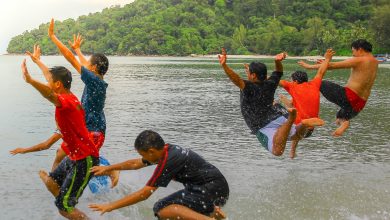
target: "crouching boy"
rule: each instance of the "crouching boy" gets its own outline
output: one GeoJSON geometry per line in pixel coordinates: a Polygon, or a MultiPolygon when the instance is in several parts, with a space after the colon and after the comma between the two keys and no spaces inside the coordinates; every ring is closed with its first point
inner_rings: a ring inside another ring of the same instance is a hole
{"type": "Polygon", "coordinates": [[[151,165],[158,164],[152,176],[145,186],[140,190],[121,199],[107,204],[91,204],[89,207],[95,211],[100,211],[101,214],[146,200],[159,187],[166,187],[172,179],[173,180],[183,183],[185,188],[158,201],[154,206],[153,210],[156,216],[160,219],[220,219],[225,218],[224,214],[219,207],[225,205],[229,195],[229,189],[227,181],[219,170],[193,151],[170,144],[166,144],[160,135],[154,131],[146,130],[139,134],[135,141],[134,147],[143,158],[129,160],[121,163],[103,167],[93,167],[92,170],[96,175],[101,175],[113,170],[136,170],[151,165]]]}

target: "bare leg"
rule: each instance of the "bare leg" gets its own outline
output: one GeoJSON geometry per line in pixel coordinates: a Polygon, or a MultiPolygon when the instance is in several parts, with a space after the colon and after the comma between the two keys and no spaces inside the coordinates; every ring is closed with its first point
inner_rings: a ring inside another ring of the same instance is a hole
{"type": "Polygon", "coordinates": [[[310,119],[306,119],[302,120],[301,124],[296,127],[296,131],[294,135],[291,138],[291,140],[298,140],[298,141],[302,139],[306,133],[308,128],[311,128],[324,125],[325,123],[322,119],[316,118],[308,118],[310,119]]]}
{"type": "Polygon", "coordinates": [[[72,212],[68,213],[64,211],[59,211],[61,215],[68,219],[75,220],[87,220],[89,219],[84,213],[79,210],[75,208],[74,208],[72,212]]]}
{"type": "Polygon", "coordinates": [[[116,170],[112,171],[109,174],[109,176],[111,180],[111,188],[113,188],[118,184],[120,171],[116,170]]]}
{"type": "Polygon", "coordinates": [[[274,135],[273,139],[273,143],[272,154],[276,156],[281,156],[283,153],[285,149],[286,143],[292,126],[295,120],[297,112],[295,108],[288,108],[289,113],[290,113],[287,120],[283,125],[279,127],[274,135]]]}
{"type": "Polygon", "coordinates": [[[211,217],[217,220],[227,219],[226,218],[227,216],[226,215],[221,209],[219,206],[215,206],[214,211],[211,215],[211,217]]]}
{"type": "Polygon", "coordinates": [[[181,205],[173,204],[175,205],[170,205],[162,209],[158,212],[159,219],[166,220],[174,220],[178,219],[183,220],[213,220],[214,218],[209,217],[196,212],[191,209],[181,205]]]}
{"type": "Polygon", "coordinates": [[[51,171],[53,172],[57,167],[61,161],[65,158],[66,154],[61,147],[57,150],[55,159],[53,163],[51,171]]]}
{"type": "Polygon", "coordinates": [[[299,140],[292,140],[292,143],[290,153],[290,158],[293,159],[296,157],[296,150],[299,140]]]}
{"type": "Polygon", "coordinates": [[[332,135],[335,137],[339,137],[343,135],[342,134],[349,128],[350,123],[351,122],[347,120],[337,119],[336,122],[336,124],[340,125],[333,133],[332,135]]]}
{"type": "Polygon", "coordinates": [[[281,94],[279,96],[280,101],[287,107],[285,108],[292,108],[294,107],[293,104],[292,100],[290,100],[285,96],[281,94]]]}
{"type": "Polygon", "coordinates": [[[58,196],[60,191],[60,187],[58,185],[45,171],[41,170],[40,172],[39,170],[39,175],[41,179],[45,185],[49,192],[51,192],[54,197],[56,197],[58,196]]]}

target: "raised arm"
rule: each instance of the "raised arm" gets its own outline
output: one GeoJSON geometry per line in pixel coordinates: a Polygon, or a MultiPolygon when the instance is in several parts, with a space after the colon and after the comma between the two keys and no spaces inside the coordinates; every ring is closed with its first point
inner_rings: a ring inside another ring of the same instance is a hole
{"type": "Polygon", "coordinates": [[[107,212],[110,212],[117,209],[135,204],[149,198],[157,188],[156,187],[144,186],[143,188],[138,191],[131,194],[123,198],[113,202],[106,204],[90,204],[89,206],[93,211],[97,211],[101,212],[101,216],[102,215],[107,212]]]}
{"type": "Polygon", "coordinates": [[[54,133],[50,138],[43,142],[28,148],[17,148],[13,150],[9,151],[12,155],[21,154],[27,153],[40,151],[48,149],[55,143],[60,139],[62,138],[62,135],[57,133],[54,133]]]}
{"type": "Polygon", "coordinates": [[[69,41],[69,44],[71,48],[75,51],[80,61],[82,66],[88,66],[89,64],[89,62],[85,57],[81,51],[81,45],[83,41],[83,39],[81,35],[79,33],[76,37],[76,35],[73,36],[74,40],[73,42],[69,41]]]}
{"type": "MultiPolygon", "coordinates": [[[[343,69],[352,68],[356,66],[360,61],[360,59],[358,58],[354,57],[352,58],[337,62],[330,62],[328,65],[328,69],[343,69]]],[[[309,64],[303,61],[300,61],[297,63],[301,66],[306,69],[319,69],[321,66],[321,64],[309,64]]]]}
{"type": "Polygon", "coordinates": [[[51,102],[56,106],[60,106],[60,102],[59,102],[57,94],[49,87],[38,81],[32,78],[27,69],[26,63],[26,59],[25,58],[22,64],[22,70],[24,79],[27,83],[31,84],[34,88],[40,92],[42,96],[51,102]]]}
{"type": "Polygon", "coordinates": [[[107,166],[95,166],[91,168],[91,170],[94,174],[98,176],[103,175],[107,175],[110,171],[117,170],[136,170],[147,166],[147,164],[145,164],[141,158],[137,159],[134,159],[130,160],[120,163],[107,166]]]}
{"type": "Polygon", "coordinates": [[[40,45],[34,45],[34,50],[32,54],[30,51],[26,51],[26,53],[31,59],[34,63],[38,65],[38,66],[41,70],[46,80],[49,81],[51,77],[51,75],[49,69],[40,59],[41,54],[41,50],[39,46],[40,45]]]}
{"type": "Polygon", "coordinates": [[[222,54],[220,55],[218,55],[219,61],[222,67],[229,78],[234,84],[242,90],[244,89],[245,85],[245,83],[243,79],[229,67],[227,66],[226,62],[227,58],[227,54],[225,48],[222,48],[222,54]]]}
{"type": "Polygon", "coordinates": [[[48,34],[50,38],[57,47],[61,53],[65,58],[77,71],[77,72],[81,73],[81,65],[72,52],[58,39],[54,33],[54,19],[52,19],[49,27],[48,34]]]}
{"type": "Polygon", "coordinates": [[[319,68],[315,77],[315,78],[319,78],[322,79],[327,70],[327,69],[329,65],[330,61],[335,53],[336,52],[331,49],[327,49],[327,50],[324,56],[325,58],[325,60],[320,64],[320,68],[319,68]]]}
{"type": "Polygon", "coordinates": [[[277,54],[275,57],[275,71],[279,72],[283,72],[283,68],[282,61],[286,58],[287,54],[286,52],[284,52],[277,54]]]}

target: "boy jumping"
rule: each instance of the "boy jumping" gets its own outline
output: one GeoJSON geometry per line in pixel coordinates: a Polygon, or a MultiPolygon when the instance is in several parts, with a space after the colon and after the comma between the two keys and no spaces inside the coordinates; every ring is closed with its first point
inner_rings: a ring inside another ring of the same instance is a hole
{"type": "MultiPolygon", "coordinates": [[[[297,109],[297,116],[294,123],[295,125],[299,125],[304,119],[317,118],[319,117],[320,103],[320,90],[322,79],[326,72],[329,63],[335,53],[332,49],[328,49],[324,56],[325,60],[322,64],[314,78],[308,83],[308,77],[306,72],[298,71],[294,72],[291,76],[292,82],[284,80],[280,80],[279,85],[285,89],[292,97],[292,102],[283,96],[280,96],[282,101],[288,107],[293,107],[297,109]]],[[[291,149],[290,154],[290,158],[294,158],[297,145],[299,141],[293,140],[291,149]]],[[[304,137],[310,137],[314,129],[310,128],[309,127],[304,137]]]]}
{"type": "Polygon", "coordinates": [[[43,84],[31,77],[26,66],[26,59],[22,64],[22,70],[25,81],[30,84],[55,106],[55,119],[64,141],[63,147],[68,156],[61,162],[55,170],[48,175],[44,170],[39,172],[40,177],[48,189],[55,197],[55,203],[61,215],[69,219],[87,219],[86,215],[75,207],[85,187],[93,175],[90,171],[90,168],[99,164],[99,151],[91,140],[85,124],[84,111],[79,101],[76,96],[72,94],[70,90],[72,79],[71,72],[64,67],[54,67],[49,70],[50,75],[48,85],[43,84]]]}
{"type": "Polygon", "coordinates": [[[286,53],[278,54],[275,59],[275,70],[269,78],[267,78],[267,68],[265,64],[258,62],[253,62],[245,66],[248,80],[244,80],[226,64],[227,56],[226,51],[223,47],[222,53],[219,57],[219,61],[226,74],[230,79],[240,90],[240,95],[241,111],[247,125],[256,136],[264,148],[276,156],[281,156],[285,149],[286,143],[288,139],[295,140],[301,140],[307,127],[319,126],[323,124],[323,121],[319,119],[309,121],[305,120],[298,126],[293,125],[297,113],[295,108],[289,108],[287,112],[282,106],[273,104],[275,91],[283,74],[283,67],[281,61],[285,59],[286,53]]]}

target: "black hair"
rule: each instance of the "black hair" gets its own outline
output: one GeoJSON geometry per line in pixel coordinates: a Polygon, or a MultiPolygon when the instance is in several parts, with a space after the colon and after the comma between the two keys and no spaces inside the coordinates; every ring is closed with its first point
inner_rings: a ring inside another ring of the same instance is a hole
{"type": "Polygon", "coordinates": [[[62,66],[55,66],[49,69],[49,70],[52,76],[53,83],[54,82],[60,81],[65,89],[70,89],[71,87],[72,79],[72,75],[70,71],[66,68],[62,66]]]}
{"type": "Polygon", "coordinates": [[[308,82],[308,77],[306,72],[302,71],[297,71],[293,73],[292,72],[291,77],[293,81],[297,81],[299,85],[300,84],[306,82],[308,82]]]}
{"type": "Polygon", "coordinates": [[[364,39],[359,39],[357,40],[353,42],[352,41],[351,47],[357,50],[361,48],[367,52],[372,52],[372,44],[367,41],[364,39]]]}
{"type": "Polygon", "coordinates": [[[138,150],[146,151],[149,150],[150,148],[154,148],[158,150],[164,149],[163,148],[165,144],[165,143],[161,136],[158,133],[151,130],[145,130],[138,135],[135,141],[134,145],[137,151],[138,150]]]}
{"type": "Polygon", "coordinates": [[[101,75],[105,75],[105,74],[107,71],[109,66],[109,62],[107,57],[103,54],[100,53],[96,53],[91,56],[91,60],[90,61],[92,65],[96,65],[98,73],[101,75]]]}
{"type": "Polygon", "coordinates": [[[265,64],[258,62],[251,62],[249,66],[249,72],[251,73],[255,73],[257,77],[258,80],[263,81],[267,78],[267,68],[265,64]]]}

